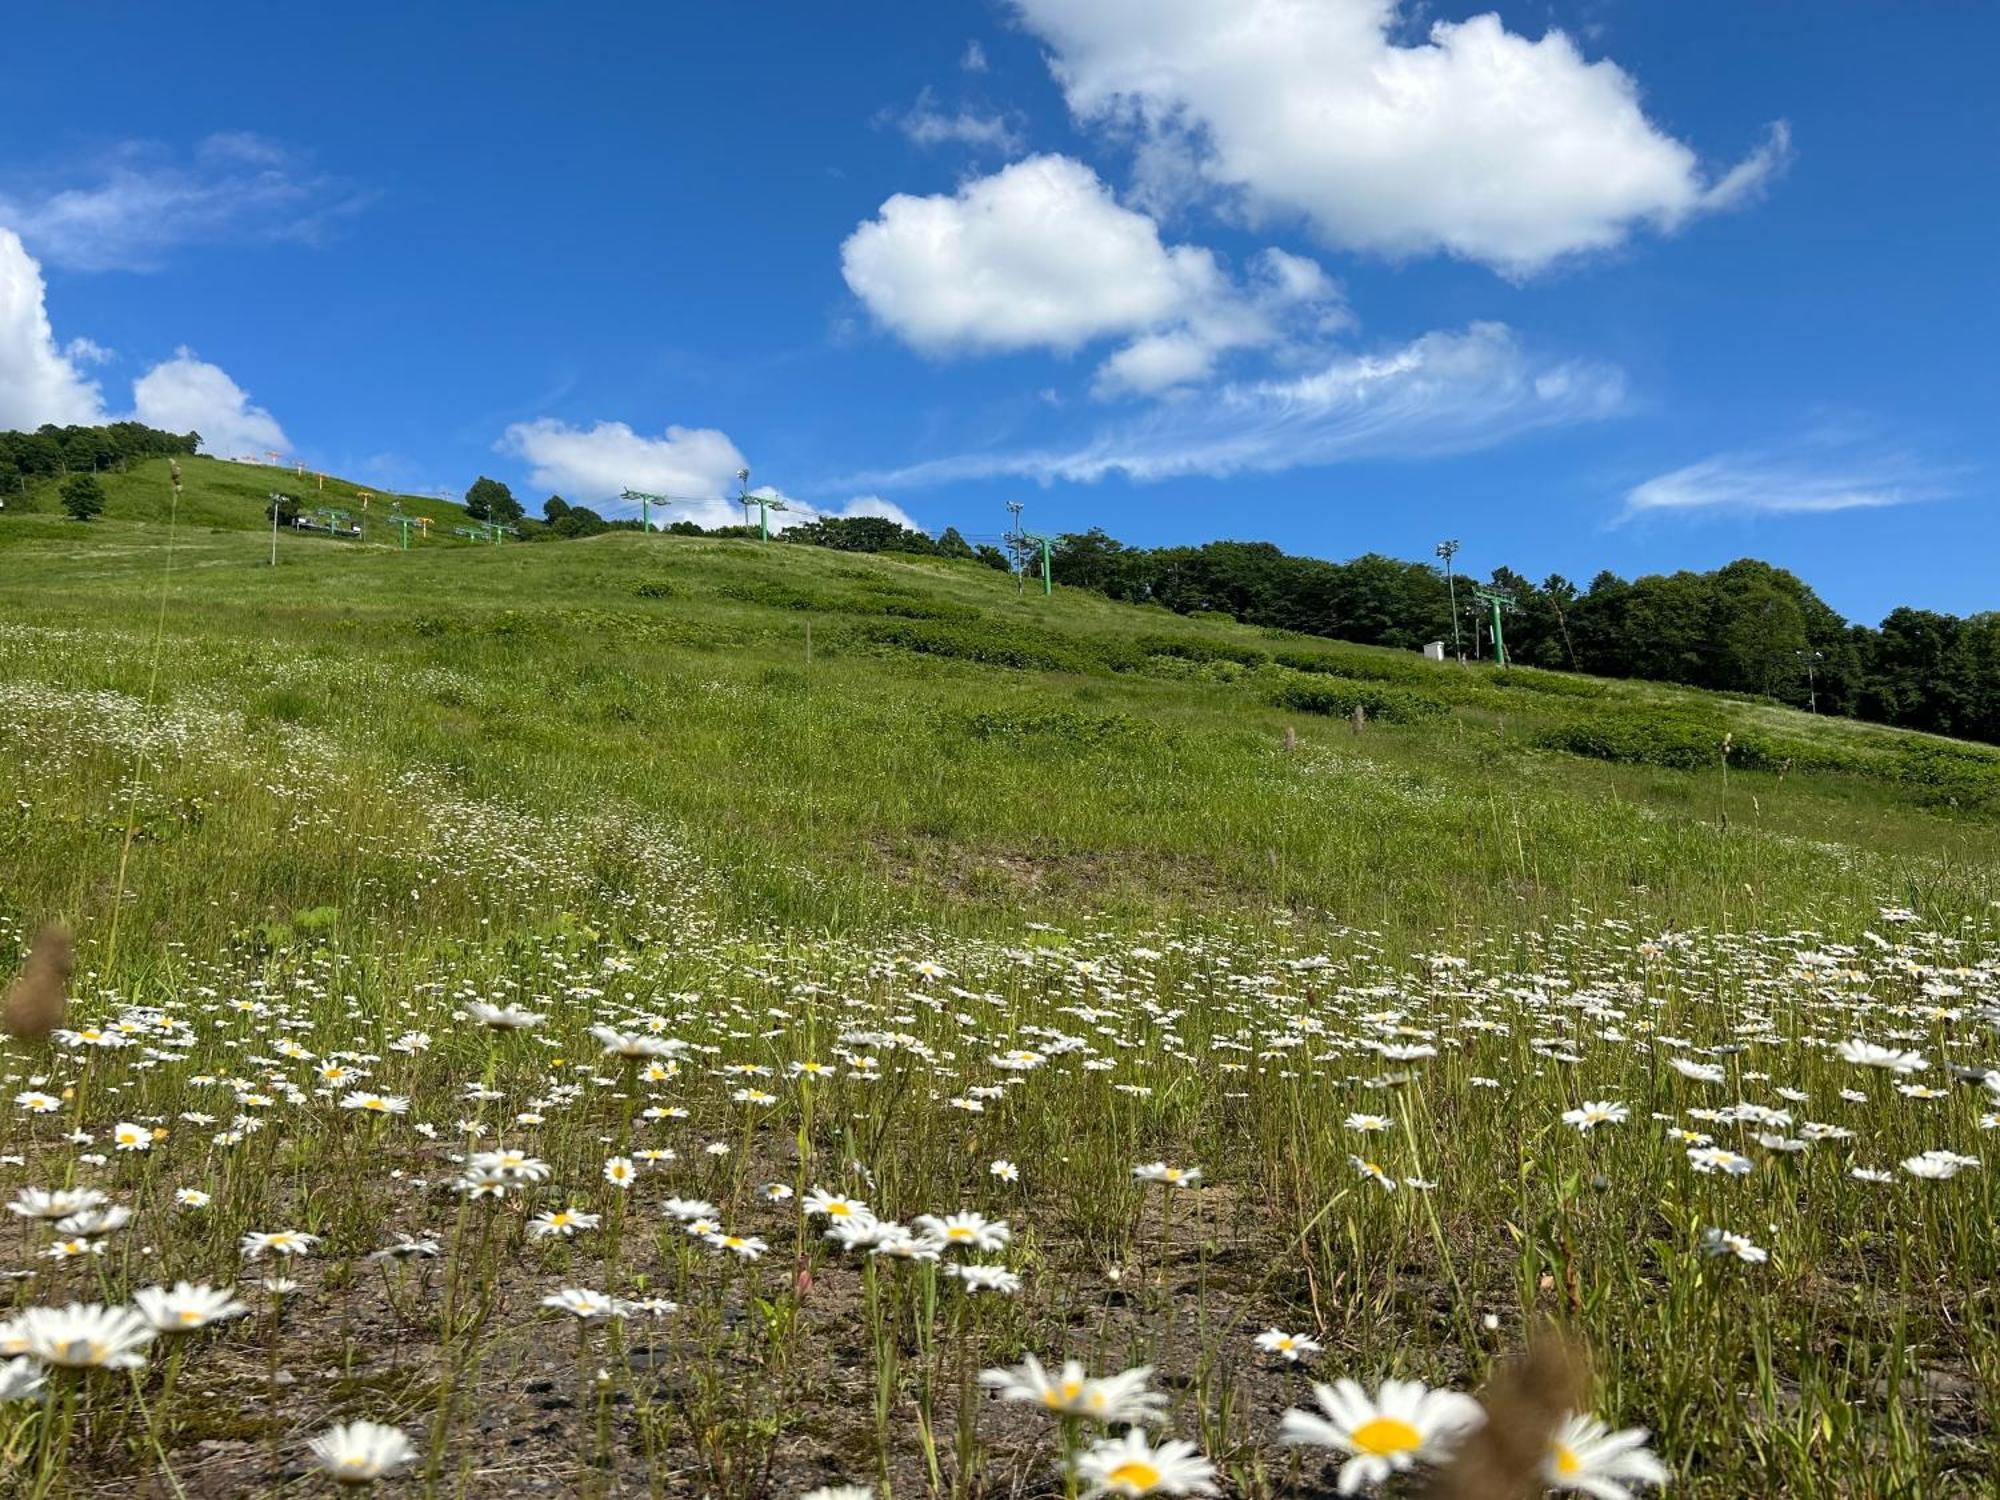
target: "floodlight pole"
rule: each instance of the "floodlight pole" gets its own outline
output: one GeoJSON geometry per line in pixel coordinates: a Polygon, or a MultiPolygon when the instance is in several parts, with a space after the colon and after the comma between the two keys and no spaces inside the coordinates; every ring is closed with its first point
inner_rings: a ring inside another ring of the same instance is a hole
{"type": "Polygon", "coordinates": [[[1815,662],[1824,658],[1822,653],[1816,650],[1802,649],[1795,653],[1805,662],[1809,684],[1809,712],[1817,714],[1815,662]]]}
{"type": "MultiPolygon", "coordinates": [[[[1016,501],[1009,501],[1004,503],[1011,516],[1010,527],[1007,537],[1010,543],[1016,538],[1025,534],[1021,525],[1020,518],[1024,508],[1024,502],[1016,501]]],[[[1024,573],[1017,555],[1014,568],[1017,580],[1017,595],[1024,593],[1024,573]]]]}
{"type": "Polygon", "coordinates": [[[1437,545],[1434,552],[1445,562],[1452,623],[1454,655],[1462,662],[1464,658],[1460,641],[1460,625],[1455,602],[1455,581],[1453,571],[1453,559],[1460,546],[1459,540],[1451,539],[1437,545]]]}

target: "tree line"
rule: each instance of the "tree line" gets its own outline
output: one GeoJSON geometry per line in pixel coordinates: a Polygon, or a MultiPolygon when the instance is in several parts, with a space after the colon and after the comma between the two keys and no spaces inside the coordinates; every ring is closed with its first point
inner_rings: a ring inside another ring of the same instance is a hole
{"type": "Polygon", "coordinates": [[[43,426],[34,431],[0,431],[0,496],[23,492],[34,483],[123,468],[138,459],[193,455],[201,441],[198,433],[172,434],[131,421],[98,426],[43,426]]]}
{"type": "MultiPolygon", "coordinates": [[[[1511,597],[1501,624],[1507,655],[1517,664],[1610,677],[1638,678],[1748,695],[1882,723],[2000,744],[2000,611],[1963,616],[1901,606],[1873,627],[1848,623],[1796,575],[1752,558],[1706,572],[1683,571],[1625,579],[1607,569],[1582,588],[1556,573],[1538,584],[1504,566],[1483,580],[1462,574],[1455,581],[1458,644],[1468,656],[1491,657],[1488,607],[1472,595],[1479,586],[1511,597]]],[[[1131,548],[1097,529],[1059,537],[1052,562],[1055,581],[1131,602],[1159,604],[1181,613],[1217,612],[1242,622],[1415,651],[1431,640],[1454,644],[1453,587],[1438,566],[1369,554],[1344,563],[1291,555],[1268,543],[1216,542],[1194,547],[1131,548]]]]}

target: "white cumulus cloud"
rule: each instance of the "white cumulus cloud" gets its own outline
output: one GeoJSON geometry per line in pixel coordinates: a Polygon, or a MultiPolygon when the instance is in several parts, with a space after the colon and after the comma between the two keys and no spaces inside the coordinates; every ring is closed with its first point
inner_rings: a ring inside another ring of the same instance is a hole
{"type": "Polygon", "coordinates": [[[615,499],[627,488],[700,502],[693,515],[681,510],[675,514],[707,526],[725,523],[705,516],[722,516],[722,496],[736,493],[738,471],[748,466],[745,457],[724,433],[717,430],[669,426],[661,437],[642,435],[623,422],[599,422],[585,429],[550,417],[509,425],[497,446],[528,464],[531,482],[580,503],[591,504],[615,499]]]}
{"type": "Polygon", "coordinates": [[[917,348],[933,353],[1046,347],[1067,351],[1103,335],[1127,332],[1165,321],[1218,273],[1210,253],[1193,247],[1165,248],[1151,219],[1118,205],[1090,168],[1068,157],[1041,154],[967,183],[955,195],[893,195],[843,243],[842,266],[847,284],[887,328],[917,348]]]}
{"type": "MultiPolygon", "coordinates": [[[[12,231],[0,227],[0,429],[32,429],[46,423],[86,425],[113,420],[98,384],[82,373],[82,365],[107,363],[115,353],[82,336],[58,346],[50,323],[40,266],[12,231]]],[[[205,451],[225,456],[290,447],[275,417],[255,404],[227,373],[182,347],[173,358],[155,365],[134,382],[132,419],[170,432],[200,431],[205,451]]]]}
{"type": "MultiPolygon", "coordinates": [[[[670,426],[658,437],[641,434],[624,422],[601,421],[585,428],[547,417],[508,426],[496,448],[527,463],[531,483],[578,503],[620,514],[638,512],[618,498],[628,489],[671,497],[674,503],[663,513],[655,512],[656,525],[684,519],[707,528],[743,523],[746,515],[734,497],[739,493],[738,473],[749,465],[729,436],[716,429],[670,426]]],[[[788,509],[770,514],[772,529],[783,529],[820,516],[881,516],[920,530],[902,509],[876,495],[861,495],[834,509],[824,509],[765,485],[750,492],[781,500],[788,509]]]]}
{"type": "Polygon", "coordinates": [[[224,457],[261,455],[270,450],[287,453],[291,442],[268,410],[252,404],[248,394],[220,367],[200,359],[184,346],[171,359],[155,365],[134,383],[134,418],[145,425],[176,433],[199,432],[202,451],[224,457]]]}
{"type": "Polygon", "coordinates": [[[96,383],[80,373],[77,355],[57,345],[46,307],[45,287],[39,265],[12,230],[0,228],[0,429],[30,430],[43,424],[84,424],[103,420],[102,396],[96,383]]]}
{"type": "Polygon", "coordinates": [[[1223,352],[1280,342],[1294,313],[1309,308],[1307,321],[1329,327],[1341,320],[1338,289],[1313,261],[1269,249],[1257,258],[1248,287],[1235,284],[1207,248],[1164,244],[1152,218],[1120,205],[1089,166],[1062,155],[1038,155],[965,183],[953,195],[893,195],[841,247],[846,283],[885,328],[920,351],[934,355],[1041,348],[1066,353],[1100,338],[1131,339],[1098,373],[1099,395],[1152,392],[1207,375],[1223,352]]]}
{"type": "Polygon", "coordinates": [[[1525,275],[1568,255],[1615,247],[1642,223],[1670,230],[1699,213],[1744,202],[1785,165],[1790,141],[1781,122],[1754,153],[1714,179],[1690,149],[1647,119],[1634,79],[1609,60],[1591,61],[1559,30],[1533,40],[1509,31],[1495,14],[1436,24],[1414,45],[1399,41],[1404,18],[1397,0],[1013,0],[1020,19],[1049,46],[1051,66],[1075,117],[1137,142],[1139,183],[1157,200],[1180,200],[1202,190],[1222,195],[1253,217],[1302,217],[1329,244],[1394,256],[1441,251],[1525,275]]]}
{"type": "Polygon", "coordinates": [[[1351,459],[1412,457],[1479,450],[1531,431],[1603,418],[1616,412],[1624,401],[1625,379],[1617,368],[1588,361],[1537,358],[1502,324],[1476,323],[1462,330],[1427,333],[1403,346],[1372,354],[1344,354],[1292,378],[1225,383],[1198,402],[1161,405],[1063,444],[962,454],[853,478],[854,483],[890,488],[1010,475],[1041,481],[1093,481],[1115,474],[1142,482],[1186,475],[1220,476],[1313,467],[1351,459]]]}

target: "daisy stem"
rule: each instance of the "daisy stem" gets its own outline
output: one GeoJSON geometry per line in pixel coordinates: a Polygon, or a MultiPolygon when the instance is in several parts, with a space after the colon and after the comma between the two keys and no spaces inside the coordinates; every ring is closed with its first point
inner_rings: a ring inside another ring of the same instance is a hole
{"type": "Polygon", "coordinates": [[[966,1295],[955,1300],[955,1340],[959,1382],[956,1416],[956,1468],[953,1487],[954,1495],[961,1498],[970,1494],[976,1447],[976,1409],[974,1398],[972,1346],[972,1326],[976,1317],[974,1296],[966,1295]]]}
{"type": "MultiPolygon", "coordinates": [[[[59,1417],[55,1425],[54,1440],[43,1445],[40,1457],[39,1472],[32,1500],[41,1500],[49,1494],[64,1466],[74,1425],[78,1393],[83,1377],[78,1372],[64,1371],[57,1376],[62,1392],[59,1417]]],[[[54,1405],[52,1391],[50,1405],[54,1405]]]]}
{"type": "Polygon", "coordinates": [[[174,1472],[163,1444],[153,1410],[145,1400],[139,1371],[134,1369],[129,1372],[134,1398],[138,1406],[154,1458],[172,1491],[181,1500],[186,1500],[186,1495],[174,1472]]]}
{"type": "Polygon", "coordinates": [[[1080,1481],[1078,1463],[1082,1433],[1079,1418],[1065,1412],[1060,1419],[1060,1432],[1062,1452],[1062,1474],[1065,1500],[1078,1500],[1080,1481]]]}

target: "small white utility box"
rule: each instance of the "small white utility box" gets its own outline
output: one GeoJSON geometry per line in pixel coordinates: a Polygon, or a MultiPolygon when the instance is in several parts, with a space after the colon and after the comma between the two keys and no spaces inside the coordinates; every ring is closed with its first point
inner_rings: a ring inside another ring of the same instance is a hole
{"type": "Polygon", "coordinates": [[[1441,662],[1445,660],[1445,646],[1441,640],[1426,644],[1422,649],[1424,656],[1429,660],[1441,662]]]}

